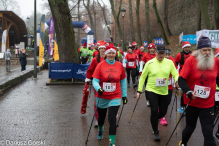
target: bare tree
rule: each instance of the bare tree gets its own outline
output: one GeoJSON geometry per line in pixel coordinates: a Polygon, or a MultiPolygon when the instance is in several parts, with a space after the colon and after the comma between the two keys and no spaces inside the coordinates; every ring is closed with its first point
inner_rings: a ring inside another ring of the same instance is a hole
{"type": "Polygon", "coordinates": [[[168,22],[168,8],[169,0],[165,0],[164,3],[164,26],[168,36],[172,36],[172,34],[169,27],[168,22]]]}
{"type": "Polygon", "coordinates": [[[148,42],[149,43],[153,42],[152,41],[151,33],[150,28],[150,20],[149,5],[149,0],[145,0],[145,10],[146,24],[146,34],[148,42]]]}
{"type": "Polygon", "coordinates": [[[197,2],[196,8],[197,6],[196,13],[196,31],[202,30],[201,29],[201,11],[199,2],[197,2]]]}
{"type": "Polygon", "coordinates": [[[215,29],[219,29],[219,1],[218,0],[214,0],[214,17],[215,29]]]}
{"type": "Polygon", "coordinates": [[[158,12],[156,4],[156,0],[153,0],[153,6],[157,20],[158,24],[159,24],[162,36],[163,37],[166,44],[167,45],[169,45],[168,39],[165,32],[163,25],[158,12]]]}
{"type": "Polygon", "coordinates": [[[85,0],[83,0],[83,4],[86,9],[90,20],[91,28],[93,31],[94,29],[94,25],[93,18],[91,13],[90,4],[90,0],[87,0],[87,6],[84,1],[85,0]]]}
{"type": "Polygon", "coordinates": [[[210,21],[209,17],[207,4],[206,0],[198,0],[201,10],[201,11],[203,18],[206,30],[207,29],[211,29],[210,21]]]}
{"type": "Polygon", "coordinates": [[[140,4],[140,0],[136,0],[136,11],[137,21],[137,25],[138,39],[138,43],[141,47],[142,43],[141,32],[140,17],[139,14],[140,4]]]}
{"type": "Polygon", "coordinates": [[[18,1],[12,0],[0,0],[0,9],[5,10],[12,11],[16,13],[17,14],[21,13],[20,12],[20,7],[17,2],[18,1]]]}
{"type": "MultiPolygon", "coordinates": [[[[114,0],[110,0],[111,7],[113,16],[117,27],[119,32],[120,40],[124,39],[123,38],[123,34],[124,35],[122,31],[119,19],[122,2],[124,0],[120,0],[118,8],[118,12],[116,15],[115,5],[114,4],[114,0]]],[[[121,42],[123,43],[123,46],[125,46],[125,41],[121,42]]]]}
{"type": "Polygon", "coordinates": [[[131,32],[132,36],[131,34],[132,40],[132,42],[135,41],[135,36],[134,29],[133,20],[132,7],[132,0],[129,0],[129,16],[130,24],[131,32]]]}
{"type": "Polygon", "coordinates": [[[60,62],[78,62],[78,55],[76,47],[74,32],[73,26],[72,23],[70,11],[67,0],[48,0],[54,21],[54,26],[56,31],[57,37],[57,42],[59,49],[59,54],[60,62]]]}

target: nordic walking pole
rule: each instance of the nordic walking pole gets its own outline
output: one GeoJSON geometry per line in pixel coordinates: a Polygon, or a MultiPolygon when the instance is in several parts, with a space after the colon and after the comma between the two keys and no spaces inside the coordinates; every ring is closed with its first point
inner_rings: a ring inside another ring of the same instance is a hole
{"type": "MultiPolygon", "coordinates": [[[[176,104],[176,126],[177,124],[177,88],[175,89],[176,91],[175,92],[176,104]]],[[[176,135],[177,133],[177,127],[176,129],[176,135]]]]}
{"type": "Polygon", "coordinates": [[[190,100],[186,106],[186,107],[182,115],[181,115],[179,120],[171,135],[166,145],[167,146],[173,134],[181,120],[184,115],[184,114],[186,111],[188,107],[188,106],[190,103],[192,99],[190,99],[190,100]]]}
{"type": "Polygon", "coordinates": [[[217,123],[219,119],[219,117],[218,115],[216,122],[214,124],[213,129],[217,123]]]}
{"type": "Polygon", "coordinates": [[[89,91],[90,89],[89,97],[89,99],[91,94],[92,88],[91,87],[92,83],[90,86],[90,87],[89,91]]]}
{"type": "MultiPolygon", "coordinates": [[[[90,127],[87,138],[85,142],[86,145],[88,141],[88,139],[90,132],[94,119],[97,108],[99,101],[100,100],[98,100],[95,110],[92,121],[90,127]]],[[[99,96],[99,98],[100,98],[100,97],[99,96]]]]}
{"type": "Polygon", "coordinates": [[[176,99],[176,98],[175,96],[173,103],[170,115],[170,119],[172,114],[174,104],[176,99]]]}
{"type": "MultiPolygon", "coordinates": [[[[137,101],[135,105],[134,109],[130,118],[129,123],[130,123],[133,115],[136,107],[138,103],[139,99],[137,99],[137,101]]],[[[140,93],[140,95],[141,95],[141,94],[140,93]]]]}
{"type": "Polygon", "coordinates": [[[121,112],[119,117],[118,122],[116,127],[118,127],[119,126],[119,122],[121,117],[124,106],[124,104],[123,104],[121,112]]]}

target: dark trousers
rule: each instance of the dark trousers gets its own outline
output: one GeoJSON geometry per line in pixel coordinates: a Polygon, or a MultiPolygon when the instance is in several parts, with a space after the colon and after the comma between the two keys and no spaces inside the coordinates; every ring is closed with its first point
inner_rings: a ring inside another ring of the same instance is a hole
{"type": "Polygon", "coordinates": [[[180,105],[181,107],[185,107],[186,105],[184,103],[184,98],[183,97],[184,93],[182,93],[180,105]]]}
{"type": "Polygon", "coordinates": [[[130,83],[130,72],[132,71],[131,77],[132,77],[133,84],[135,84],[136,70],[136,68],[126,68],[127,76],[127,82],[130,83]]]}
{"type": "Polygon", "coordinates": [[[172,98],[172,90],[168,90],[168,106],[171,102],[172,98]]]}
{"type": "MultiPolygon", "coordinates": [[[[147,81],[148,81],[148,77],[147,77],[144,84],[145,85],[145,89],[146,89],[147,81]]],[[[146,100],[148,100],[147,93],[148,91],[145,90],[145,94],[146,100]]]]}
{"type": "Polygon", "coordinates": [[[21,65],[21,71],[26,70],[26,65],[21,65]]]}
{"type": "Polygon", "coordinates": [[[188,106],[187,110],[186,111],[186,126],[184,130],[183,129],[182,138],[182,143],[186,145],[190,138],[196,127],[198,117],[199,117],[202,129],[202,131],[204,138],[204,146],[214,146],[213,130],[214,118],[215,120],[214,111],[214,107],[208,108],[199,108],[191,106],[188,106]]]}
{"type": "MultiPolygon", "coordinates": [[[[109,135],[116,135],[116,119],[117,113],[119,109],[120,106],[110,106],[112,107],[108,107],[108,121],[110,126],[109,127],[109,135]]],[[[98,120],[98,124],[99,126],[103,126],[104,124],[105,119],[107,110],[107,108],[101,109],[103,108],[97,108],[99,117],[98,120]]]]}
{"type": "Polygon", "coordinates": [[[160,95],[153,92],[148,91],[147,93],[151,108],[151,114],[150,119],[153,131],[158,131],[158,119],[159,119],[165,116],[167,112],[168,104],[168,95],[160,95]],[[158,106],[159,108],[159,113],[158,110],[158,106]]]}
{"type": "Polygon", "coordinates": [[[83,64],[87,63],[88,57],[82,57],[82,64],[83,64]]]}

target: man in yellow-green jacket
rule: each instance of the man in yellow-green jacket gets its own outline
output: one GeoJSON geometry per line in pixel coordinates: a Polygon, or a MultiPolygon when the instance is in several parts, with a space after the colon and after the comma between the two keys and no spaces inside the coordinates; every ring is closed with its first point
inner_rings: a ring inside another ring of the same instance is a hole
{"type": "Polygon", "coordinates": [[[177,83],[179,75],[175,67],[174,63],[170,60],[165,58],[165,46],[163,45],[158,45],[156,48],[156,57],[153,59],[147,62],[143,70],[142,74],[140,78],[137,96],[137,100],[139,100],[141,95],[145,80],[148,76],[148,81],[146,87],[147,92],[148,90],[148,97],[151,107],[151,115],[150,119],[153,131],[154,131],[154,141],[160,141],[160,138],[158,128],[158,120],[166,115],[168,107],[168,82],[170,73],[171,73],[173,77],[177,87],[179,87],[177,83]],[[159,107],[159,112],[158,110],[159,107]]]}

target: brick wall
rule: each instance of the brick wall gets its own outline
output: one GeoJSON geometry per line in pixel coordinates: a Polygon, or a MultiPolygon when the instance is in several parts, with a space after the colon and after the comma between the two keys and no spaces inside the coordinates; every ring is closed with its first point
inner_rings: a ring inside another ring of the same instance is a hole
{"type": "MultiPolygon", "coordinates": [[[[197,31],[195,31],[196,19],[196,10],[197,0],[169,0],[168,10],[169,24],[170,29],[173,35],[177,35],[181,33],[181,32],[193,34],[197,31]]],[[[126,9],[126,14],[124,20],[124,37],[126,45],[132,40],[130,25],[129,14],[129,5],[128,0],[123,0],[122,8],[123,7],[127,8],[126,9]]],[[[151,33],[153,38],[157,37],[161,37],[160,28],[157,22],[153,7],[153,1],[151,0],[149,1],[150,5],[150,27],[151,33]]],[[[140,13],[141,33],[142,41],[147,39],[146,38],[146,30],[145,9],[145,1],[141,0],[140,5],[140,13]]],[[[132,0],[132,4],[133,20],[134,25],[135,37],[138,43],[137,29],[136,8],[136,1],[132,0]]],[[[112,19],[113,23],[111,27],[112,31],[112,36],[115,42],[117,43],[121,43],[117,27],[116,26],[113,16],[112,15],[112,19]]],[[[208,0],[207,3],[208,5],[209,15],[211,22],[211,23],[212,28],[214,23],[213,19],[214,15],[213,4],[213,0],[208,0]]],[[[157,0],[157,7],[162,21],[163,21],[164,11],[164,0],[157,0]]],[[[118,5],[120,0],[116,0],[114,1],[115,5],[115,9],[118,11],[118,5]]],[[[120,16],[120,23],[123,31],[123,23],[121,15],[120,16]]],[[[204,25],[202,21],[202,27],[200,28],[204,29],[204,25]]]]}

